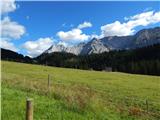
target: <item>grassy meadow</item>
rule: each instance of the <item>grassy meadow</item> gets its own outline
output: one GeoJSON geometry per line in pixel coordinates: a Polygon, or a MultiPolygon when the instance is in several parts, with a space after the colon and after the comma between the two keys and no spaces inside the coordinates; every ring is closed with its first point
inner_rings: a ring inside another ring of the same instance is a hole
{"type": "Polygon", "coordinates": [[[13,62],[2,61],[1,66],[2,70],[1,71],[2,76],[1,81],[1,112],[2,110],[1,117],[2,120],[24,120],[25,116],[26,98],[33,98],[34,102],[34,120],[160,120],[160,77],[156,76],[138,75],[115,72],[109,72],[91,71],[72,69],[52,67],[37,65],[26,64],[13,62]],[[50,87],[48,87],[48,73],[50,76],[50,87]],[[146,100],[148,103],[147,105],[146,100]]]}

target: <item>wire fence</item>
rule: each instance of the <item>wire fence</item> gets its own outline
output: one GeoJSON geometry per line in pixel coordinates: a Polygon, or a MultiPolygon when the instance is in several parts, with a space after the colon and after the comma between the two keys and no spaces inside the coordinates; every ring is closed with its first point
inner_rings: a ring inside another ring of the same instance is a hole
{"type": "MultiPolygon", "coordinates": [[[[22,91],[27,92],[27,93],[26,97],[30,96],[30,92],[41,92],[37,94],[41,94],[53,99],[56,97],[53,95],[56,91],[55,87],[61,87],[65,90],[68,90],[72,88],[72,86],[67,87],[69,86],[67,85],[72,83],[64,83],[59,80],[60,81],[54,81],[52,76],[48,75],[48,76],[45,81],[42,79],[31,81],[27,81],[26,78],[23,79],[15,83],[10,83],[13,82],[9,79],[6,79],[2,81],[2,85],[7,85],[10,87],[20,88],[22,91]],[[39,85],[38,83],[39,81],[43,81],[43,84],[39,85]],[[9,85],[10,84],[12,85],[9,85]]],[[[141,108],[142,112],[144,112],[151,115],[160,117],[160,109],[156,108],[158,110],[154,110],[155,105],[156,105],[160,106],[160,102],[156,101],[154,101],[147,98],[149,97],[143,98],[138,98],[134,96],[129,96],[131,97],[125,96],[123,96],[123,97],[116,101],[110,101],[113,102],[117,102],[118,105],[119,103],[127,106],[127,111],[129,111],[130,106],[136,106],[137,108],[141,108]]],[[[99,96],[103,95],[103,98],[100,100],[105,103],[107,101],[108,101],[108,95],[107,92],[102,90],[93,88],[86,85],[82,84],[83,88],[88,89],[88,91],[90,91],[98,93],[99,96]],[[105,99],[106,97],[107,99],[105,99]]],[[[41,104],[51,104],[51,102],[49,101],[46,103],[46,101],[37,100],[39,101],[35,101],[34,104],[36,106],[41,104]]],[[[14,99],[11,99],[9,100],[6,101],[9,102],[14,103],[14,99]]],[[[25,102],[24,98],[23,100],[19,100],[18,103],[23,103],[25,102]]],[[[27,117],[26,116],[26,120],[30,120],[34,119],[32,117],[27,119],[27,117]]],[[[135,108],[132,110],[136,111],[136,108],[135,108]]],[[[3,104],[3,99],[2,101],[2,106],[3,104]]],[[[112,98],[112,96],[109,96],[110,97],[112,98]]],[[[76,92],[75,90],[74,92],[76,92]]],[[[82,92],[81,90],[80,92],[82,92]]],[[[3,94],[3,91],[2,92],[3,94]]]]}

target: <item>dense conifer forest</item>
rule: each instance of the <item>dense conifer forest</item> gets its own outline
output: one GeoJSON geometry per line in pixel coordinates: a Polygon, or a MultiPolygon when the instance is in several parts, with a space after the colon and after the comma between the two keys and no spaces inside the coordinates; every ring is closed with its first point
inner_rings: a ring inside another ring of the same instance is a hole
{"type": "Polygon", "coordinates": [[[43,54],[37,57],[32,59],[27,56],[24,56],[11,51],[8,52],[8,50],[1,49],[1,52],[2,60],[6,60],[22,62],[30,63],[35,64],[39,64],[51,66],[62,67],[72,68],[89,70],[108,71],[117,71],[131,73],[141,74],[156,75],[160,75],[160,44],[150,46],[132,50],[128,50],[112,51],[99,54],[84,55],[78,56],[68,53],[59,53],[57,52],[49,54],[43,54]]]}

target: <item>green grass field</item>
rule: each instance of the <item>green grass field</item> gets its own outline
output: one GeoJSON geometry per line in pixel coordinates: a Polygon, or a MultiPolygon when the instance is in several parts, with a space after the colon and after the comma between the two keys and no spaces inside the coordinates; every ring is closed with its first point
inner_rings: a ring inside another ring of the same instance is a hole
{"type": "Polygon", "coordinates": [[[1,95],[2,103],[1,101],[2,120],[25,120],[25,107],[26,98],[33,98],[34,102],[34,120],[160,120],[160,77],[155,76],[139,75],[135,75],[123,73],[115,72],[107,72],[89,71],[63,68],[49,67],[44,66],[2,61],[1,64],[2,69],[1,71],[2,75],[1,90],[2,97],[1,95]],[[50,74],[50,90],[48,87],[48,74],[50,74]],[[147,109],[146,99],[148,102],[148,107],[147,109]]]}

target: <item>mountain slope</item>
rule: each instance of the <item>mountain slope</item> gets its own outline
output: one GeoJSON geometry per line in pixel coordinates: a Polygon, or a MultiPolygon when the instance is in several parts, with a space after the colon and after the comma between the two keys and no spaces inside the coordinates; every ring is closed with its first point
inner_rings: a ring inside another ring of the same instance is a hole
{"type": "Polygon", "coordinates": [[[140,31],[135,35],[134,42],[134,46],[135,48],[140,47],[142,47],[154,44],[160,43],[160,27],[157,27],[153,29],[144,29],[140,31]]]}
{"type": "Polygon", "coordinates": [[[160,75],[160,44],[155,44],[157,45],[153,45],[145,47],[135,49],[127,50],[114,51],[106,52],[98,54],[82,55],[77,56],[73,54],[62,52],[56,52],[48,54],[43,54],[35,58],[39,64],[45,64],[51,66],[61,67],[65,67],[81,69],[103,70],[107,71],[109,67],[110,69],[111,67],[112,71],[116,71],[132,73],[156,75],[160,75]]]}
{"type": "Polygon", "coordinates": [[[160,75],[160,44],[157,44],[149,46],[135,49],[127,50],[114,51],[106,52],[98,54],[82,55],[77,56],[73,54],[64,52],[56,52],[47,54],[43,54],[33,59],[28,57],[9,50],[1,49],[1,56],[2,60],[13,61],[30,63],[47,65],[51,66],[64,67],[74,68],[81,69],[104,70],[108,70],[106,69],[111,67],[112,71],[117,71],[142,74],[160,75]]]}
{"type": "Polygon", "coordinates": [[[75,46],[69,47],[65,47],[62,45],[53,45],[47,50],[43,53],[42,54],[48,53],[59,52],[64,52],[71,53],[77,55],[83,55],[95,53],[100,54],[98,53],[108,52],[114,50],[115,50],[134,49],[151,45],[158,43],[160,43],[160,27],[155,27],[157,28],[144,29],[138,32],[134,35],[130,36],[112,36],[106,37],[99,39],[93,38],[92,40],[85,44],[86,43],[81,43],[75,46]]]}
{"type": "Polygon", "coordinates": [[[80,53],[82,55],[95,53],[99,54],[97,53],[109,52],[109,48],[98,39],[95,38],[93,39],[89,42],[86,44],[85,45],[80,53]]]}
{"type": "Polygon", "coordinates": [[[31,58],[28,56],[23,56],[23,55],[13,51],[1,48],[1,59],[3,60],[14,61],[21,62],[32,63],[32,58],[31,58]]]}

